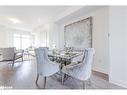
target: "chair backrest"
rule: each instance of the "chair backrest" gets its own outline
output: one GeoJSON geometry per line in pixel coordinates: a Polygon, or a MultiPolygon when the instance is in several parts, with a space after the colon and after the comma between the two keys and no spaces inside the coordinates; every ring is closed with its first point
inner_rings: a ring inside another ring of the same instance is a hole
{"type": "Polygon", "coordinates": [[[14,47],[11,47],[7,48],[3,48],[1,49],[2,55],[2,59],[4,60],[8,60],[6,61],[10,60],[13,60],[14,58],[15,52],[15,48],[14,47]]]}
{"type": "Polygon", "coordinates": [[[45,48],[39,47],[41,48],[36,48],[35,51],[35,53],[38,65],[39,64],[46,64],[47,61],[49,61],[47,50],[47,48],[45,48]]]}
{"type": "Polygon", "coordinates": [[[86,48],[84,52],[83,63],[83,67],[82,65],[83,69],[84,73],[85,71],[85,77],[89,78],[91,75],[92,68],[93,60],[93,59],[95,52],[94,48],[86,48]]]}
{"type": "Polygon", "coordinates": [[[35,51],[36,58],[37,64],[37,72],[40,73],[44,73],[46,70],[47,69],[46,66],[49,62],[50,61],[48,57],[47,48],[41,47],[40,48],[36,48],[35,51]]]}

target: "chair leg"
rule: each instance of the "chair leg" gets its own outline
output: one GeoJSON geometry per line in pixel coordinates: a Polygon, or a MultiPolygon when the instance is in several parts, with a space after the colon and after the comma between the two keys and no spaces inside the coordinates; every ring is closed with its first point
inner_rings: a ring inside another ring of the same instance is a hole
{"type": "Polygon", "coordinates": [[[91,86],[92,84],[91,79],[88,80],[88,85],[91,86]]]}
{"type": "Polygon", "coordinates": [[[44,90],[46,86],[46,77],[44,77],[44,90]]]}
{"type": "Polygon", "coordinates": [[[15,61],[13,59],[12,68],[14,67],[14,63],[15,61]]]}
{"type": "Polygon", "coordinates": [[[66,74],[62,73],[61,82],[62,86],[64,83],[64,79],[65,75],[66,74]]]}
{"type": "Polygon", "coordinates": [[[39,78],[39,74],[37,74],[36,83],[37,84],[39,78]]]}
{"type": "Polygon", "coordinates": [[[83,81],[83,89],[86,89],[86,81],[83,81]]]}
{"type": "Polygon", "coordinates": [[[22,57],[22,63],[23,61],[23,55],[22,57]]]}

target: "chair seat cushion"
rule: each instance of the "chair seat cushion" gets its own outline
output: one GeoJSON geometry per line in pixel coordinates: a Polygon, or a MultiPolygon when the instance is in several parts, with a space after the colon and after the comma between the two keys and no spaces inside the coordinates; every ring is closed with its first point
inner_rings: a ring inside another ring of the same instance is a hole
{"type": "Polygon", "coordinates": [[[62,72],[70,76],[80,80],[84,80],[83,81],[88,79],[86,76],[86,75],[83,69],[82,63],[76,64],[77,63],[63,67],[62,72]]]}

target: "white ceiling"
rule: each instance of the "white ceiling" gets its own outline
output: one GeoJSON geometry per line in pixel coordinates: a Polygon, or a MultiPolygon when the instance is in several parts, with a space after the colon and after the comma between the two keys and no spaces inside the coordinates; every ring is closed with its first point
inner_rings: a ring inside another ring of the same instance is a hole
{"type": "Polygon", "coordinates": [[[10,27],[13,27],[22,29],[31,31],[34,28],[39,25],[46,23],[50,21],[55,17],[61,13],[65,11],[72,6],[0,6],[0,24],[10,27]],[[14,19],[18,20],[17,23],[15,23],[9,19],[14,19]]]}
{"type": "MultiPolygon", "coordinates": [[[[69,13],[68,15],[64,15],[64,17],[62,19],[56,20],[56,23],[59,24],[66,23],[67,25],[67,22],[73,20],[71,21],[75,21],[77,18],[77,20],[80,19],[82,19],[80,18],[85,16],[85,14],[87,14],[98,9],[100,9],[108,6],[83,6],[78,8],[75,10],[75,11],[71,13],[70,12],[69,10],[70,15],[69,13]]],[[[71,9],[71,8],[70,7],[70,9],[71,9]]],[[[73,8],[73,10],[74,10],[74,9],[73,8]]],[[[65,14],[65,13],[64,12],[64,14],[65,14]]]]}

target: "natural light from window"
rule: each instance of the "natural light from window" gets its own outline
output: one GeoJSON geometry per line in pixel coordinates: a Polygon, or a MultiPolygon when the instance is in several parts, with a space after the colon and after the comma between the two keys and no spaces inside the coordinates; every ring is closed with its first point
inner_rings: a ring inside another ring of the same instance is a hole
{"type": "Polygon", "coordinates": [[[14,47],[16,47],[16,49],[25,49],[31,46],[31,40],[30,35],[26,35],[18,34],[14,34],[14,47]]]}

